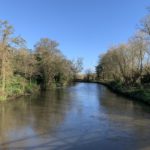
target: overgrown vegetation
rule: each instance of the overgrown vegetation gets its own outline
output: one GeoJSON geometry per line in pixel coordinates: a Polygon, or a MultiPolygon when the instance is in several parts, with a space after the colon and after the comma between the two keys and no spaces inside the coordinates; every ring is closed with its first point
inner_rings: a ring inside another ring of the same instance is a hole
{"type": "Polygon", "coordinates": [[[21,95],[25,93],[30,93],[40,88],[43,90],[46,90],[53,87],[63,86],[74,79],[76,77],[77,73],[81,71],[82,67],[82,59],[80,58],[75,61],[68,60],[61,52],[58,48],[59,44],[55,41],[48,38],[43,38],[38,41],[35,45],[34,49],[30,50],[26,47],[26,43],[24,39],[20,37],[14,37],[14,30],[12,26],[6,21],[1,20],[0,23],[0,100],[5,100],[6,98],[21,95]]]}
{"type": "Polygon", "coordinates": [[[100,56],[98,64],[96,68],[97,79],[108,84],[113,90],[124,94],[129,96],[133,98],[139,99],[144,101],[150,103],[150,14],[147,15],[147,16],[143,18],[140,24],[140,27],[134,36],[129,39],[128,43],[124,44],[120,44],[116,46],[109,48],[106,54],[100,56]]]}

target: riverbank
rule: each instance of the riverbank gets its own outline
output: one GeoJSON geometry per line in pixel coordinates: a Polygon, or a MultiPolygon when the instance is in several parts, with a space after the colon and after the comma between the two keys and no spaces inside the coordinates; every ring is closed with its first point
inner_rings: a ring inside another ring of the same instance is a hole
{"type": "Polygon", "coordinates": [[[31,95],[32,94],[38,91],[39,89],[40,88],[37,88],[33,89],[29,91],[25,91],[20,93],[9,95],[5,94],[7,95],[0,95],[0,102],[11,100],[14,100],[23,96],[31,95]]]}
{"type": "Polygon", "coordinates": [[[132,99],[135,100],[142,102],[143,102],[150,105],[150,89],[146,88],[130,87],[124,87],[120,85],[115,83],[116,82],[99,82],[102,84],[106,86],[114,92],[116,93],[132,99]]]}
{"type": "Polygon", "coordinates": [[[88,81],[80,80],[80,81],[78,80],[77,82],[81,82],[96,83],[104,85],[114,92],[115,93],[119,94],[120,95],[124,96],[133,100],[134,100],[145,103],[150,105],[150,90],[149,88],[129,87],[125,87],[121,85],[114,82],[104,81],[88,81]]]}
{"type": "MultiPolygon", "coordinates": [[[[13,81],[10,85],[6,87],[5,92],[2,92],[2,90],[0,90],[0,102],[10,100],[14,100],[22,96],[32,95],[33,94],[39,91],[45,91],[54,89],[59,88],[66,87],[66,86],[71,84],[70,82],[68,83],[63,83],[65,84],[59,83],[54,83],[48,88],[46,89],[42,87],[44,86],[37,84],[38,83],[31,81],[30,83],[29,81],[24,79],[21,76],[21,79],[24,81],[18,80],[19,79],[13,81]]],[[[18,78],[20,79],[20,77],[18,78]]]]}
{"type": "Polygon", "coordinates": [[[5,91],[0,90],[0,101],[12,100],[25,95],[29,95],[39,90],[40,89],[38,84],[37,83],[32,81],[30,82],[22,77],[18,76],[12,78],[10,83],[6,86],[5,91]]]}

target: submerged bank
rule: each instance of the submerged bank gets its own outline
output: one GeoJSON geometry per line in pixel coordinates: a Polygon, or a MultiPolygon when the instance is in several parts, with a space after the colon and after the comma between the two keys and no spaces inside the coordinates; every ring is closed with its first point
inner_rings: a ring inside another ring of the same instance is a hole
{"type": "Polygon", "coordinates": [[[102,81],[91,81],[79,80],[76,82],[81,82],[96,83],[104,85],[114,92],[115,93],[119,94],[120,95],[124,96],[133,100],[134,100],[145,103],[150,105],[150,90],[149,88],[145,88],[131,87],[125,87],[121,85],[114,82],[102,81]]]}

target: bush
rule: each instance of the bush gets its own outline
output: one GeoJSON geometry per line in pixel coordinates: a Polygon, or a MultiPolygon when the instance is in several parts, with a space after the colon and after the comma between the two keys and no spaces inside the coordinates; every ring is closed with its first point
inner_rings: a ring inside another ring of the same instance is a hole
{"type": "Polygon", "coordinates": [[[28,83],[25,87],[25,92],[28,93],[33,93],[36,89],[37,91],[38,87],[36,83],[32,82],[30,83],[28,83]]]}
{"type": "Polygon", "coordinates": [[[6,85],[6,89],[5,93],[2,93],[2,91],[0,91],[0,101],[8,99],[7,98],[7,97],[11,97],[21,95],[27,93],[32,93],[36,90],[39,89],[36,83],[32,82],[33,83],[28,83],[30,82],[26,79],[18,75],[13,77],[12,76],[11,80],[8,81],[6,85]]]}

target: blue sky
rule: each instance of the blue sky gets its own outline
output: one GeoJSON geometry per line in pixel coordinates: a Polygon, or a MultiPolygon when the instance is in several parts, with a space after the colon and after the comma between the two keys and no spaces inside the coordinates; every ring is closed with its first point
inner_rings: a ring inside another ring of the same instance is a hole
{"type": "Polygon", "coordinates": [[[98,56],[103,53],[111,46],[118,43],[127,41],[129,37],[133,35],[141,18],[147,14],[146,7],[150,6],[150,0],[0,0],[0,19],[7,20],[15,27],[15,33],[21,35],[27,41],[27,45],[29,48],[33,48],[33,46],[40,38],[44,37],[48,37],[55,40],[59,42],[61,51],[70,59],[81,57],[84,59],[84,68],[94,68],[98,60],[98,56]]]}

